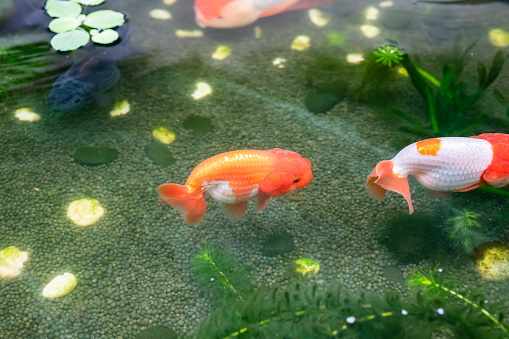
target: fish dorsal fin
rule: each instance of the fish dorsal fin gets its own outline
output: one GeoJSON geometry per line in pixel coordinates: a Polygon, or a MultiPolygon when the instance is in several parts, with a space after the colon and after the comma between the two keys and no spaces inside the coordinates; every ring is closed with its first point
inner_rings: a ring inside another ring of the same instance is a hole
{"type": "Polygon", "coordinates": [[[225,213],[230,220],[233,221],[239,220],[245,213],[247,209],[248,205],[247,199],[246,201],[244,201],[232,204],[223,204],[222,206],[225,213]]]}

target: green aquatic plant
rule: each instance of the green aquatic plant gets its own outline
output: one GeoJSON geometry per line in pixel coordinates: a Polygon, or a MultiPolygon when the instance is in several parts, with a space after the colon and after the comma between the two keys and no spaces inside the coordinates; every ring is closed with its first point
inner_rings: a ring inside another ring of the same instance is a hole
{"type": "Polygon", "coordinates": [[[454,209],[455,216],[448,218],[446,224],[449,228],[448,233],[450,238],[454,240],[456,244],[456,247],[462,247],[468,254],[481,240],[481,235],[476,231],[481,229],[481,223],[477,220],[481,215],[468,209],[464,208],[463,211],[454,209]]]}
{"type": "Polygon", "coordinates": [[[111,28],[123,25],[125,21],[125,14],[111,10],[101,10],[86,14],[82,14],[82,6],[93,6],[101,4],[106,0],[73,0],[69,1],[59,0],[47,0],[45,7],[47,14],[55,19],[50,22],[48,27],[52,32],[57,33],[51,40],[51,44],[54,49],[60,51],[68,51],[77,49],[89,43],[90,39],[94,42],[100,44],[109,44],[115,42],[119,37],[119,33],[111,28]]]}
{"type": "Polygon", "coordinates": [[[409,115],[399,110],[393,110],[397,115],[406,120],[408,124],[405,129],[424,136],[468,136],[488,119],[486,115],[474,115],[471,110],[485,91],[496,79],[500,73],[504,63],[504,55],[502,51],[498,51],[494,57],[489,72],[483,63],[478,62],[477,66],[478,80],[476,88],[469,93],[467,83],[459,79],[463,69],[465,58],[476,43],[472,43],[452,66],[444,65],[442,69],[443,78],[439,80],[430,73],[415,65],[408,55],[404,54],[401,63],[407,72],[413,85],[421,96],[427,109],[429,120],[429,126],[422,126],[421,122],[409,115]]]}
{"type": "Polygon", "coordinates": [[[295,261],[294,262],[292,266],[293,266],[293,270],[295,274],[299,277],[307,278],[311,278],[315,276],[319,271],[320,267],[319,263],[311,259],[306,258],[302,258],[295,261]]]}
{"type": "MultiPolygon", "coordinates": [[[[467,334],[472,333],[469,327],[477,322],[482,328],[477,329],[477,333],[487,326],[481,319],[484,317],[488,319],[492,325],[501,330],[505,337],[509,337],[509,331],[507,327],[503,325],[504,313],[496,309],[496,305],[491,305],[483,295],[479,294],[475,294],[471,297],[467,298],[466,293],[460,292],[460,289],[451,282],[437,276],[437,273],[441,273],[441,269],[436,268],[429,271],[429,276],[418,270],[409,278],[409,286],[422,288],[427,295],[433,297],[438,297],[441,303],[451,296],[457,299],[458,303],[455,307],[459,308],[463,308],[464,318],[462,323],[455,324],[456,331],[463,334],[462,338],[475,338],[467,334]]],[[[445,315],[446,309],[442,308],[443,315],[445,315]]],[[[447,309],[447,314],[453,308],[447,309]]],[[[449,305],[454,307],[453,302],[449,305]]]]}
{"type": "Polygon", "coordinates": [[[479,297],[467,297],[447,286],[433,274],[426,276],[418,273],[411,278],[410,284],[422,288],[415,293],[413,298],[402,299],[397,293],[389,292],[373,294],[362,292],[352,293],[337,285],[327,287],[317,284],[306,286],[299,284],[293,284],[286,288],[261,289],[247,298],[245,302],[230,303],[221,307],[213,313],[200,326],[194,337],[199,338],[327,338],[429,338],[437,337],[458,338],[501,338],[506,336],[507,331],[502,323],[503,313],[497,313],[497,305],[486,303],[479,297]]]}
{"type": "Polygon", "coordinates": [[[388,44],[382,47],[377,47],[374,53],[376,58],[376,62],[381,63],[389,67],[392,67],[399,63],[403,58],[404,53],[400,52],[399,47],[388,44]]]}
{"type": "Polygon", "coordinates": [[[220,249],[210,245],[205,245],[200,252],[192,257],[191,262],[198,281],[204,286],[219,300],[237,300],[244,301],[246,295],[250,293],[253,287],[251,283],[245,267],[238,264],[231,255],[220,249]]]}

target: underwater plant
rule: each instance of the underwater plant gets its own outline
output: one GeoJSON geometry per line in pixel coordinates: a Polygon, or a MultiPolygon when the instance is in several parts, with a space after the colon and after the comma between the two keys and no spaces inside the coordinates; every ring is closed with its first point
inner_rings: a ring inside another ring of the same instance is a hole
{"type": "Polygon", "coordinates": [[[389,291],[382,294],[354,293],[349,292],[337,285],[326,287],[315,284],[307,286],[300,284],[293,284],[287,288],[261,289],[242,302],[231,303],[223,306],[210,315],[206,321],[202,323],[194,337],[199,338],[333,338],[341,337],[354,338],[433,338],[437,337],[458,338],[501,338],[507,336],[507,330],[503,324],[503,313],[499,312],[496,304],[486,304],[481,296],[467,298],[464,294],[457,293],[447,286],[432,273],[428,276],[418,273],[411,278],[410,285],[422,287],[412,298],[404,300],[394,292],[389,291]]]}
{"type": "Polygon", "coordinates": [[[52,32],[57,33],[51,40],[51,44],[54,49],[60,51],[68,51],[77,49],[89,43],[90,39],[94,42],[100,44],[109,44],[115,42],[119,37],[119,33],[111,28],[123,25],[125,21],[125,14],[111,10],[101,10],[86,14],[82,14],[82,5],[87,6],[93,6],[101,4],[106,0],[73,0],[69,1],[57,0],[47,0],[45,7],[48,15],[55,18],[50,22],[48,27],[52,32]]]}
{"type": "Polygon", "coordinates": [[[210,245],[205,245],[200,252],[192,257],[191,262],[198,281],[204,286],[219,300],[231,300],[231,299],[244,301],[246,296],[253,288],[245,267],[238,264],[234,258],[226,252],[220,249],[210,245]]]}
{"type": "Polygon", "coordinates": [[[403,58],[404,53],[399,52],[399,47],[388,44],[382,47],[377,47],[374,53],[376,58],[376,62],[381,63],[389,67],[392,67],[399,63],[403,58]]]}
{"type": "Polygon", "coordinates": [[[441,81],[437,79],[428,72],[413,63],[408,54],[404,54],[401,63],[407,72],[413,85],[421,96],[427,108],[430,126],[424,126],[416,119],[401,110],[392,110],[396,114],[406,120],[408,124],[405,129],[423,136],[468,136],[475,129],[484,123],[487,117],[486,115],[472,115],[472,108],[486,90],[496,79],[500,73],[504,63],[504,55],[502,51],[498,51],[494,57],[489,72],[483,63],[478,62],[477,67],[478,79],[477,88],[471,93],[467,92],[467,84],[459,79],[463,69],[465,58],[475,44],[475,41],[465,51],[453,66],[443,65],[442,70],[443,77],[441,81]]]}
{"type": "Polygon", "coordinates": [[[480,234],[475,231],[481,229],[481,223],[477,219],[481,215],[466,208],[462,211],[454,209],[455,216],[446,220],[446,225],[449,226],[449,237],[455,241],[456,247],[460,247],[468,253],[482,240],[480,234]]]}

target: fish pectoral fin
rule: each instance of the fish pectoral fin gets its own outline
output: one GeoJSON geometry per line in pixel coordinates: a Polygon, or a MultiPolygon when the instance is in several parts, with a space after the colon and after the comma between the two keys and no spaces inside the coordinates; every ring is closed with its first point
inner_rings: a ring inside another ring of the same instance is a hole
{"type": "Polygon", "coordinates": [[[270,199],[270,197],[264,194],[259,194],[258,197],[257,201],[256,208],[258,211],[262,211],[268,204],[270,199]]]}
{"type": "Polygon", "coordinates": [[[425,188],[426,194],[430,197],[436,199],[440,199],[448,196],[453,192],[447,191],[438,191],[432,190],[425,188]]]}
{"type": "Polygon", "coordinates": [[[108,106],[111,102],[112,100],[110,95],[106,93],[102,92],[99,92],[94,95],[95,104],[96,102],[97,106],[102,107],[108,106]]]}
{"type": "Polygon", "coordinates": [[[482,180],[480,182],[473,185],[471,185],[467,187],[454,191],[456,192],[464,192],[475,189],[485,184],[485,182],[486,181],[482,180]]]}
{"type": "Polygon", "coordinates": [[[260,186],[260,190],[264,193],[269,193],[274,191],[278,189],[292,184],[294,178],[291,174],[278,171],[271,174],[262,182],[260,186]]]}
{"type": "Polygon", "coordinates": [[[247,209],[248,205],[247,199],[246,201],[244,201],[232,204],[223,204],[223,210],[224,212],[231,221],[235,221],[240,219],[245,213],[247,209]]]}

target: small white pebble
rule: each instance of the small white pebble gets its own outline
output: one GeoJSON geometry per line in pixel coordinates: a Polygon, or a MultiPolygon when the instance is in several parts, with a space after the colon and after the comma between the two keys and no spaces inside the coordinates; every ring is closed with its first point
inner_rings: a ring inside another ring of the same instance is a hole
{"type": "Polygon", "coordinates": [[[353,324],[355,321],[356,320],[354,316],[351,316],[346,319],[346,320],[349,324],[353,324]]]}
{"type": "Polygon", "coordinates": [[[441,267],[440,269],[439,267],[438,272],[442,273],[443,269],[441,267]]]}
{"type": "Polygon", "coordinates": [[[401,314],[404,315],[408,315],[408,311],[407,311],[404,309],[402,309],[401,314]]]}
{"type": "Polygon", "coordinates": [[[443,308],[439,308],[438,310],[437,308],[437,313],[441,315],[445,314],[444,313],[444,309],[443,308]]]}
{"type": "Polygon", "coordinates": [[[211,278],[210,281],[213,282],[214,280],[214,278],[211,278]]]}

